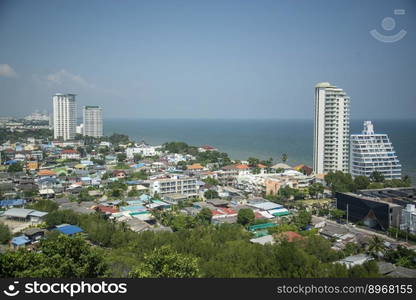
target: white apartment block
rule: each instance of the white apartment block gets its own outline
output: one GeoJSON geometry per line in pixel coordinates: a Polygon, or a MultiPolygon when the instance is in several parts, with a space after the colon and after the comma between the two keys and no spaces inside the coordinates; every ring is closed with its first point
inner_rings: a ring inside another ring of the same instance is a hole
{"type": "Polygon", "coordinates": [[[401,165],[387,134],[375,134],[374,131],[373,124],[369,121],[364,121],[364,129],[361,134],[355,134],[351,135],[350,173],[354,176],[360,176],[360,175],[369,177],[374,171],[378,171],[384,175],[385,179],[401,179],[401,165]]]}
{"type": "Polygon", "coordinates": [[[315,174],[321,174],[339,170],[345,172],[349,172],[349,132],[350,126],[349,122],[350,112],[350,99],[343,90],[334,86],[327,82],[322,82],[315,85],[315,99],[314,134],[313,170],[315,174]]]}
{"type": "Polygon", "coordinates": [[[76,111],[75,94],[55,94],[53,97],[53,119],[54,139],[58,139],[69,140],[74,139],[76,134],[76,111]]]}
{"type": "Polygon", "coordinates": [[[160,153],[159,148],[160,150],[161,146],[152,146],[143,142],[139,144],[137,144],[133,147],[126,148],[126,155],[128,159],[132,159],[136,153],[144,157],[159,155],[160,153]]]}
{"type": "Polygon", "coordinates": [[[156,179],[151,181],[149,189],[152,196],[156,193],[160,195],[169,194],[181,194],[189,196],[194,196],[198,195],[197,179],[189,177],[182,177],[180,178],[170,178],[156,179]]]}
{"type": "Polygon", "coordinates": [[[85,136],[98,137],[102,137],[103,135],[103,127],[102,110],[103,109],[98,106],[85,106],[83,109],[83,125],[84,123],[83,134],[85,136]]]}
{"type": "Polygon", "coordinates": [[[412,234],[416,234],[416,209],[414,204],[408,204],[407,203],[406,208],[402,209],[401,222],[400,229],[406,231],[407,231],[412,234]]]}

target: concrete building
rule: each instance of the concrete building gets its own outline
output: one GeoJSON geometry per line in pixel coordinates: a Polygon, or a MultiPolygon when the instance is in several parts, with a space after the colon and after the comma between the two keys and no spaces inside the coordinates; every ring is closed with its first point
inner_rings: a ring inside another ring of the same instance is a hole
{"type": "Polygon", "coordinates": [[[39,112],[37,109],[36,111],[29,115],[24,118],[27,121],[31,121],[40,122],[38,121],[48,122],[50,118],[49,114],[46,112],[39,112]]]}
{"type": "Polygon", "coordinates": [[[102,110],[103,109],[98,106],[84,106],[83,111],[83,125],[84,123],[83,134],[85,136],[98,137],[102,137],[103,135],[103,127],[102,110]]]}
{"type": "Polygon", "coordinates": [[[151,146],[143,141],[139,144],[135,144],[135,146],[133,147],[126,148],[126,155],[128,159],[133,159],[135,154],[138,154],[144,157],[147,157],[159,155],[161,146],[151,146]]]}
{"type": "Polygon", "coordinates": [[[350,99],[343,90],[334,86],[327,82],[322,82],[315,85],[315,101],[314,132],[314,144],[313,169],[315,174],[321,174],[339,170],[345,172],[349,172],[349,133],[350,99]]]}
{"type": "Polygon", "coordinates": [[[197,196],[198,192],[197,180],[195,178],[187,177],[181,177],[179,178],[168,178],[158,179],[151,181],[149,188],[151,195],[153,195],[156,193],[160,195],[171,194],[182,194],[190,196],[197,196]]]}
{"type": "Polygon", "coordinates": [[[76,126],[76,133],[79,134],[83,135],[84,129],[84,125],[82,122],[80,125],[76,126]]]}
{"type": "Polygon", "coordinates": [[[373,124],[369,121],[364,121],[364,128],[361,134],[355,134],[351,135],[350,173],[354,176],[360,176],[360,175],[369,177],[375,170],[383,174],[385,179],[401,179],[401,165],[387,134],[375,134],[374,131],[373,124]]]}
{"type": "Polygon", "coordinates": [[[405,209],[402,210],[402,214],[401,221],[400,229],[403,230],[407,231],[412,234],[416,234],[416,211],[415,204],[407,204],[405,209]]]}
{"type": "Polygon", "coordinates": [[[345,215],[348,219],[349,222],[360,222],[369,227],[385,231],[392,227],[399,228],[401,223],[402,205],[402,201],[388,197],[379,197],[375,194],[369,193],[363,190],[360,194],[350,193],[336,193],[337,204],[337,209],[345,211],[345,215]]]}
{"type": "Polygon", "coordinates": [[[54,139],[58,139],[69,140],[74,139],[76,134],[76,111],[75,94],[55,94],[53,97],[53,119],[54,139]]]}

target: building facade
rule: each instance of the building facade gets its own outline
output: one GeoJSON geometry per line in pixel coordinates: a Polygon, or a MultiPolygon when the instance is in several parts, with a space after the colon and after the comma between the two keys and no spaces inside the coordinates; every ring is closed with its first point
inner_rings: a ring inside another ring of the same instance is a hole
{"type": "Polygon", "coordinates": [[[197,182],[195,178],[187,177],[183,177],[179,178],[170,178],[158,179],[154,180],[150,183],[149,190],[152,195],[157,194],[161,195],[168,194],[181,194],[189,196],[196,196],[198,193],[198,189],[197,182]]]}
{"type": "Polygon", "coordinates": [[[407,204],[405,209],[402,210],[401,224],[400,227],[401,230],[407,231],[412,234],[416,234],[416,209],[415,204],[407,204]]]}
{"type": "Polygon", "coordinates": [[[349,130],[350,126],[349,122],[350,112],[350,99],[343,90],[334,86],[327,82],[319,83],[315,86],[315,104],[314,108],[315,112],[314,121],[314,144],[313,169],[315,174],[321,174],[339,170],[345,172],[349,172],[349,130]]]}
{"type": "Polygon", "coordinates": [[[102,108],[98,106],[85,106],[83,109],[83,122],[84,126],[83,131],[84,136],[98,137],[102,137],[103,135],[103,127],[102,112],[102,108]]]}
{"type": "Polygon", "coordinates": [[[400,228],[400,218],[402,211],[402,206],[388,199],[382,199],[378,197],[371,197],[366,195],[350,193],[339,193],[335,193],[337,209],[344,210],[348,222],[360,222],[369,227],[385,231],[392,227],[400,228]]]}
{"type": "Polygon", "coordinates": [[[74,139],[76,134],[76,111],[75,94],[55,94],[53,97],[53,119],[54,139],[58,139],[69,140],[74,139]]]}
{"type": "Polygon", "coordinates": [[[361,134],[357,134],[351,135],[351,143],[350,147],[351,151],[350,160],[350,173],[354,176],[365,176],[369,177],[375,170],[383,174],[385,179],[401,179],[401,165],[387,134],[375,134],[374,131],[373,124],[369,121],[364,121],[364,129],[361,134]]]}
{"type": "Polygon", "coordinates": [[[128,159],[133,159],[135,154],[138,154],[144,157],[148,157],[158,155],[160,154],[160,150],[161,146],[153,146],[149,145],[142,141],[140,144],[135,144],[135,146],[133,147],[126,148],[126,155],[128,159]]]}

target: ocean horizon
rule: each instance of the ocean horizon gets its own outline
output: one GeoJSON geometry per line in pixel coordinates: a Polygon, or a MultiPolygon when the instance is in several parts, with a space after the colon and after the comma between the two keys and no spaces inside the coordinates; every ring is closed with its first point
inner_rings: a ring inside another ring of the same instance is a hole
{"type": "MultiPolygon", "coordinates": [[[[313,119],[204,119],[188,118],[184,119],[130,118],[109,118],[104,120],[104,132],[106,136],[116,132],[126,134],[135,141],[144,141],[152,145],[158,145],[172,141],[182,141],[194,146],[207,145],[212,145],[222,152],[227,152],[232,159],[245,160],[249,157],[256,157],[262,159],[273,158],[274,162],[280,162],[282,153],[288,153],[288,165],[305,164],[312,166],[313,142],[313,119]]],[[[416,183],[416,162],[414,155],[416,148],[416,119],[372,119],[376,133],[384,133],[388,134],[402,165],[402,174],[411,176],[413,183],[416,183]]],[[[350,134],[361,133],[364,120],[352,119],[350,123],[350,134]]]]}

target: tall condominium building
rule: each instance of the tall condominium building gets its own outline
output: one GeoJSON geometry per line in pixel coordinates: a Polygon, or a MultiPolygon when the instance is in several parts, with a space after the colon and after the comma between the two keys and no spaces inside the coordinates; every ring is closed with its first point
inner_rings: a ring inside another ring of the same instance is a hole
{"type": "Polygon", "coordinates": [[[331,171],[335,171],[339,170],[345,172],[349,172],[349,127],[350,105],[350,99],[342,89],[336,87],[327,82],[322,82],[315,85],[315,98],[314,137],[313,169],[316,174],[326,173],[331,171]]]}
{"type": "Polygon", "coordinates": [[[75,138],[76,132],[76,111],[75,94],[55,94],[53,97],[53,120],[54,138],[57,139],[70,140],[75,138]]]}
{"type": "Polygon", "coordinates": [[[361,175],[366,176],[370,176],[372,172],[377,171],[383,174],[386,179],[401,179],[401,165],[387,134],[375,134],[374,131],[373,124],[369,121],[364,121],[364,129],[361,134],[355,134],[351,135],[351,141],[350,172],[353,176],[357,176],[361,175]]]}
{"type": "Polygon", "coordinates": [[[98,137],[102,137],[103,135],[103,129],[102,110],[103,109],[98,106],[85,106],[83,110],[83,133],[85,136],[98,137]]]}

